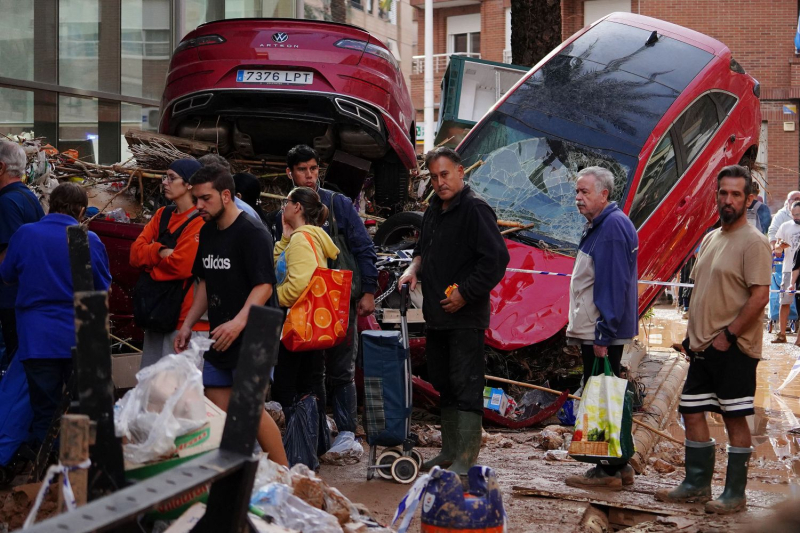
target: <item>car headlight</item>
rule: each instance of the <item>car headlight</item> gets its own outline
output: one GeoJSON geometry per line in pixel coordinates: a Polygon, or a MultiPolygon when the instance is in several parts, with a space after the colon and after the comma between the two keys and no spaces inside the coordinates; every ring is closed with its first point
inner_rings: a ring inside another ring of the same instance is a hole
{"type": "Polygon", "coordinates": [[[174,51],[175,54],[188,49],[200,46],[225,43],[227,41],[220,35],[213,34],[211,35],[206,35],[182,41],[174,51]]]}
{"type": "Polygon", "coordinates": [[[390,63],[395,69],[399,68],[397,61],[393,54],[387,50],[379,46],[364,41],[353,39],[343,39],[336,42],[334,46],[371,54],[381,58],[390,63]]]}

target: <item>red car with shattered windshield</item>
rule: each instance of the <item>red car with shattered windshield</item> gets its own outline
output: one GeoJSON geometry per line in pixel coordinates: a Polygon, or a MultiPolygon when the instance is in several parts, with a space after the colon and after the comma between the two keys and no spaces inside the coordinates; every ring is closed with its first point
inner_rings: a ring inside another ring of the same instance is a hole
{"type": "MultiPolygon", "coordinates": [[[[640,238],[639,279],[670,281],[718,217],[715,199],[716,175],[724,165],[755,162],[761,121],[758,82],[744,71],[724,44],[707,36],[670,23],[638,15],[615,13],[578,32],[546,57],[482,118],[458,147],[466,168],[480,160],[485,163],[468,176],[469,185],[495,209],[499,219],[534,224],[534,228],[509,235],[507,242],[511,258],[509,268],[570,273],[585,221],[575,207],[574,175],[583,168],[596,165],[610,169],[617,179],[612,197],[632,220],[640,238]]],[[[565,327],[568,320],[569,278],[509,272],[492,293],[492,319],[486,342],[495,349],[514,350],[550,339],[565,327]]],[[[639,311],[644,312],[663,288],[642,283],[639,287],[639,311]]]]}
{"type": "Polygon", "coordinates": [[[375,186],[375,201],[380,207],[395,208],[404,202],[407,192],[409,170],[416,169],[414,108],[398,62],[386,46],[363,29],[345,24],[293,19],[230,19],[204,24],[188,34],[177,47],[172,57],[161,105],[162,114],[159,129],[162,133],[217,143],[220,154],[252,160],[284,161],[289,148],[301,143],[313,146],[319,153],[323,162],[329,162],[337,149],[371,162],[375,186]]]}

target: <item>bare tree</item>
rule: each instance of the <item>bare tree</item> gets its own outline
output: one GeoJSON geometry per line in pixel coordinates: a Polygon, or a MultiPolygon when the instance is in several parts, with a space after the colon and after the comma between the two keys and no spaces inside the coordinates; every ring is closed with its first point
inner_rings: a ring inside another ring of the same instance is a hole
{"type": "Polygon", "coordinates": [[[511,22],[512,28],[511,39],[512,63],[527,66],[533,66],[553,49],[561,43],[561,0],[511,0],[511,22]]]}

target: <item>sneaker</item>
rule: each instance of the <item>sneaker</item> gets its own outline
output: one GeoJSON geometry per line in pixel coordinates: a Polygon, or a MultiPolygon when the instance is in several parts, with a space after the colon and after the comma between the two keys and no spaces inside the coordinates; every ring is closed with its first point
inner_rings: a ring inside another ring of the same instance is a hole
{"type": "Polygon", "coordinates": [[[585,472],[582,476],[571,476],[566,478],[565,482],[568,486],[583,489],[596,489],[617,491],[621,490],[623,485],[621,474],[618,472],[613,475],[608,475],[602,468],[594,467],[585,472]]]}

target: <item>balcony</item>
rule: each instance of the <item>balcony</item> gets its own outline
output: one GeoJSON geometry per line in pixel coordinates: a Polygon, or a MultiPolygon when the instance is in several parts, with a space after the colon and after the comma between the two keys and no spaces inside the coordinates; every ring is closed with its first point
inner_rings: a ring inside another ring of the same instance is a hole
{"type": "Polygon", "coordinates": [[[511,64],[512,62],[512,51],[510,50],[504,50],[503,53],[503,63],[511,64]]]}
{"type": "MultiPolygon", "coordinates": [[[[463,56],[476,59],[480,59],[481,57],[480,53],[456,53],[452,54],[434,54],[432,57],[434,74],[440,73],[445,71],[449,62],[449,56],[454,55],[463,56]]],[[[412,57],[412,74],[424,74],[425,68],[425,56],[423,55],[412,57]]]]}

